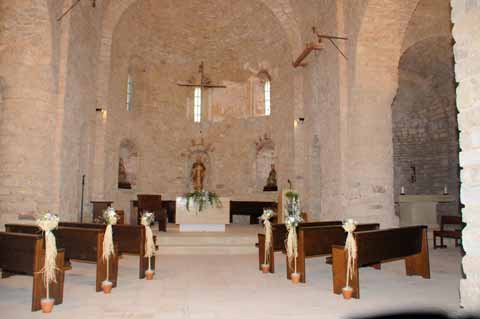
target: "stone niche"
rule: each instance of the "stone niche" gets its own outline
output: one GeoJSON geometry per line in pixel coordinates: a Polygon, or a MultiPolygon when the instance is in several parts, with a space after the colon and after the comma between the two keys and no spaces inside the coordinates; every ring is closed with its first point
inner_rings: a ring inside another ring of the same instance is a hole
{"type": "Polygon", "coordinates": [[[256,186],[259,190],[263,190],[263,188],[266,184],[271,169],[271,165],[275,163],[275,143],[266,133],[263,137],[259,138],[255,144],[256,148],[255,172],[256,180],[256,186]]]}
{"type": "Polygon", "coordinates": [[[118,189],[134,189],[137,183],[138,159],[138,154],[137,149],[135,145],[131,140],[125,139],[120,144],[119,152],[118,173],[118,189]]]}
{"type": "Polygon", "coordinates": [[[198,139],[192,139],[190,145],[185,153],[182,153],[182,155],[185,159],[185,187],[189,192],[193,190],[192,178],[191,174],[193,165],[199,157],[205,168],[205,175],[203,183],[205,190],[210,190],[213,182],[213,170],[212,157],[211,155],[214,150],[212,144],[206,143],[203,138],[198,139]]]}

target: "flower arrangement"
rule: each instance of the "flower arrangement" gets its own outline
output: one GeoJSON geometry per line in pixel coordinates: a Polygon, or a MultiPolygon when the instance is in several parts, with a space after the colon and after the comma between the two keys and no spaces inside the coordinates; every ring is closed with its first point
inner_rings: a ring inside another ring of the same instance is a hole
{"type": "Polygon", "coordinates": [[[41,216],[36,222],[40,229],[44,232],[45,236],[45,257],[44,266],[41,271],[43,274],[44,284],[46,288],[46,298],[42,299],[41,302],[44,312],[50,312],[53,306],[54,300],[50,298],[50,291],[49,287],[51,282],[56,282],[56,261],[57,253],[56,242],[55,237],[52,231],[58,227],[59,219],[57,215],[50,212],[43,213],[41,216]]]}
{"type": "Polygon", "coordinates": [[[351,297],[353,289],[349,285],[350,279],[353,279],[353,269],[355,261],[357,254],[357,248],[355,239],[353,233],[356,228],[357,222],[352,219],[348,219],[343,222],[342,228],[347,232],[347,236],[344,249],[347,250],[347,264],[346,283],[346,287],[342,288],[342,292],[344,296],[344,298],[348,299],[351,297]]]}
{"type": "Polygon", "coordinates": [[[144,211],[141,218],[141,224],[144,225],[150,225],[154,223],[154,214],[148,211],[144,211]]]}
{"type": "Polygon", "coordinates": [[[285,197],[287,198],[287,211],[288,215],[299,215],[300,213],[300,205],[299,194],[293,191],[287,191],[289,192],[285,193],[285,197]]]}
{"type": "Polygon", "coordinates": [[[116,213],[114,208],[110,207],[109,207],[104,211],[103,215],[103,219],[106,225],[113,225],[117,223],[118,219],[118,215],[116,213]]]}
{"type": "Polygon", "coordinates": [[[214,206],[218,208],[221,207],[221,201],[216,193],[203,190],[204,191],[196,191],[186,194],[186,205],[187,211],[190,211],[190,203],[192,201],[198,213],[204,209],[209,205],[213,207],[214,206]]]}
{"type": "Polygon", "coordinates": [[[148,281],[149,280],[153,279],[154,271],[151,267],[151,257],[155,255],[155,245],[153,237],[153,233],[150,226],[154,221],[154,214],[145,210],[141,218],[141,223],[145,228],[145,253],[144,257],[148,258],[148,268],[145,272],[148,281]]]}

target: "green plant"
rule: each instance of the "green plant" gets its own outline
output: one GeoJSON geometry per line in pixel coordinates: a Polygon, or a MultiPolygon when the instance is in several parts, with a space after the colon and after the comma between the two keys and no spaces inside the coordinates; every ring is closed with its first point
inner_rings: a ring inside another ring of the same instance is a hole
{"type": "Polygon", "coordinates": [[[198,212],[199,212],[206,208],[207,206],[208,205],[217,207],[221,207],[221,202],[217,194],[213,192],[203,191],[193,191],[195,192],[188,193],[186,196],[186,205],[187,211],[190,211],[190,202],[192,201],[196,208],[198,212]]]}

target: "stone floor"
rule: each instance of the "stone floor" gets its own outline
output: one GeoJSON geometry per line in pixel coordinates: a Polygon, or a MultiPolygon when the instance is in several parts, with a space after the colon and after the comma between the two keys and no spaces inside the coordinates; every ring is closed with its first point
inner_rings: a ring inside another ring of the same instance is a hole
{"type": "Polygon", "coordinates": [[[331,292],[331,269],[322,258],[308,259],[307,264],[307,284],[294,285],[285,279],[285,262],[281,253],[277,253],[277,273],[265,275],[257,271],[257,255],[163,255],[159,257],[156,278],[152,281],[136,279],[138,256],[125,256],[120,260],[119,285],[110,295],[94,292],[95,265],[73,262],[73,269],[66,273],[64,303],[56,307],[51,315],[30,312],[32,277],[14,276],[0,281],[0,308],[1,318],[98,318],[301,318],[343,318],[397,310],[438,309],[460,314],[458,293],[460,260],[458,249],[448,248],[440,250],[430,250],[432,276],[430,280],[404,276],[403,262],[384,263],[382,270],[360,269],[361,299],[347,301],[331,292]]]}

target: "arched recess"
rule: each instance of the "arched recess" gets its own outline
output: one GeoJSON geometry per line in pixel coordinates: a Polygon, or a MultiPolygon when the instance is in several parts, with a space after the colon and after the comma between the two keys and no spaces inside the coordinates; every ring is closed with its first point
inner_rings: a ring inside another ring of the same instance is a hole
{"type": "Polygon", "coordinates": [[[449,194],[455,196],[456,202],[449,204],[439,204],[438,209],[440,215],[458,214],[458,196],[459,188],[458,165],[458,144],[452,40],[450,36],[435,36],[427,38],[423,38],[405,50],[400,59],[399,68],[399,87],[392,106],[392,121],[394,156],[394,183],[395,195],[399,195],[402,185],[408,194],[442,194],[446,185],[449,194]],[[412,181],[412,166],[415,167],[415,177],[412,181]]]}
{"type": "Polygon", "coordinates": [[[123,139],[120,143],[119,148],[118,155],[119,153],[118,162],[118,188],[123,189],[135,189],[137,185],[137,180],[139,165],[139,156],[138,149],[136,145],[132,140],[128,139],[123,139]]]}
{"type": "Polygon", "coordinates": [[[259,190],[263,190],[266,185],[267,179],[272,168],[275,163],[276,158],[275,153],[275,144],[271,137],[266,134],[258,140],[255,144],[256,149],[255,166],[255,176],[256,186],[259,190]]]}
{"type": "Polygon", "coordinates": [[[361,221],[376,221],[381,223],[382,227],[397,225],[398,221],[394,213],[393,204],[393,169],[391,115],[391,104],[395,95],[398,83],[398,66],[404,35],[411,16],[417,4],[418,0],[397,1],[369,0],[366,6],[359,31],[357,37],[350,40],[356,41],[350,69],[349,105],[347,113],[347,128],[345,153],[346,162],[344,166],[347,173],[345,177],[345,204],[350,215],[361,221]]]}

